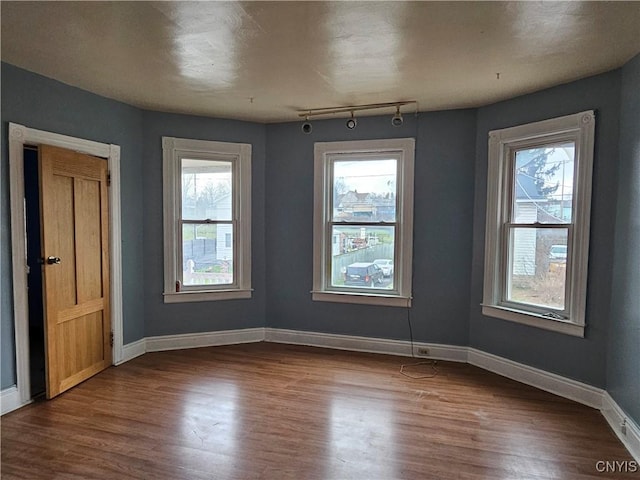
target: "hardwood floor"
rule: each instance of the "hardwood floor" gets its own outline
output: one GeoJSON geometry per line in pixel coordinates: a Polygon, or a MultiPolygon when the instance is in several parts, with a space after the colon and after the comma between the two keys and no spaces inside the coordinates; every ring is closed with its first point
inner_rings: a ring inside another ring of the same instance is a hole
{"type": "MultiPolygon", "coordinates": [[[[1,479],[129,479],[544,479],[639,478],[639,474],[597,473],[596,461],[632,461],[598,411],[465,364],[439,362],[435,378],[410,379],[400,374],[400,364],[412,362],[408,358],[262,343],[146,354],[121,366],[110,368],[53,400],[36,403],[1,417],[1,479]]],[[[429,365],[408,368],[414,376],[433,373],[429,365]]]]}

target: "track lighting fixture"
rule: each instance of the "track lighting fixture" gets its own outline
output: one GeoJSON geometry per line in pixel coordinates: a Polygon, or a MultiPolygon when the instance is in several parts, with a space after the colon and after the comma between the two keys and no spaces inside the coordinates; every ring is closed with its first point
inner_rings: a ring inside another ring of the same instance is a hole
{"type": "Polygon", "coordinates": [[[346,125],[347,128],[351,130],[354,129],[357,125],[357,120],[355,119],[353,111],[351,113],[351,118],[347,120],[346,125]]]}
{"type": "Polygon", "coordinates": [[[305,122],[302,124],[301,129],[304,134],[311,134],[312,132],[312,125],[308,120],[308,116],[305,117],[305,122]]]}
{"type": "Polygon", "coordinates": [[[400,112],[400,106],[396,106],[396,112],[394,116],[392,118],[391,122],[393,126],[398,127],[402,125],[403,123],[403,118],[401,113],[400,112]]]}
{"type": "Polygon", "coordinates": [[[401,107],[407,105],[414,105],[416,116],[418,112],[418,102],[414,100],[406,101],[372,104],[346,106],[342,107],[321,108],[302,110],[298,111],[298,115],[302,118],[304,118],[304,122],[301,127],[303,133],[308,134],[312,133],[312,126],[308,119],[313,116],[320,116],[346,114],[350,114],[350,118],[346,122],[346,127],[351,130],[357,127],[357,121],[354,112],[394,107],[396,111],[391,120],[392,125],[396,127],[403,125],[403,117],[400,111],[401,107]]]}

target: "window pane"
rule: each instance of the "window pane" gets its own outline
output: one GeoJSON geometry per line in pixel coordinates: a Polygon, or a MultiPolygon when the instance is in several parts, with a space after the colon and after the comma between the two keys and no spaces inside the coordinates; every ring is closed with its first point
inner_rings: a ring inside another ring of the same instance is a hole
{"type": "Polygon", "coordinates": [[[331,252],[331,286],[360,288],[365,287],[383,289],[394,289],[394,252],[395,226],[348,226],[337,226],[332,227],[331,252]]]}
{"type": "Polygon", "coordinates": [[[182,159],[182,218],[190,220],[202,220],[206,219],[217,220],[232,220],[232,162],[222,161],[182,159]]]}
{"type": "Polygon", "coordinates": [[[333,221],[383,221],[394,222],[396,217],[396,191],[397,161],[393,159],[379,160],[339,161],[333,162],[333,221]]]}
{"type": "Polygon", "coordinates": [[[564,310],[565,306],[565,296],[568,228],[511,228],[509,254],[509,267],[507,283],[507,300],[511,301],[564,310]]]}
{"type": "Polygon", "coordinates": [[[231,223],[225,224],[182,224],[182,251],[183,285],[187,286],[229,284],[233,284],[233,227],[231,223]]]}
{"type": "Polygon", "coordinates": [[[515,157],[515,165],[512,191],[515,191],[512,216],[512,223],[570,223],[572,218],[573,183],[575,146],[572,142],[516,151],[515,157]]]}

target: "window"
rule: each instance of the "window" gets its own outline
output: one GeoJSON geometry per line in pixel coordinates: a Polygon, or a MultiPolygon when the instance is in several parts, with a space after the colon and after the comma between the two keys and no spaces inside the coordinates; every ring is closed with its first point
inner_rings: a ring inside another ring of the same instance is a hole
{"type": "Polygon", "coordinates": [[[410,307],[411,295],[411,282],[413,207],[413,175],[415,140],[410,139],[315,143],[314,242],[314,281],[312,300],[410,307]]]}
{"type": "Polygon", "coordinates": [[[484,291],[482,312],[487,315],[578,336],[584,336],[591,193],[595,117],[593,110],[559,118],[490,132],[484,291]]]}
{"type": "Polygon", "coordinates": [[[243,298],[251,298],[251,209],[251,145],[163,137],[164,211],[164,302],[168,303],[243,298]]]}

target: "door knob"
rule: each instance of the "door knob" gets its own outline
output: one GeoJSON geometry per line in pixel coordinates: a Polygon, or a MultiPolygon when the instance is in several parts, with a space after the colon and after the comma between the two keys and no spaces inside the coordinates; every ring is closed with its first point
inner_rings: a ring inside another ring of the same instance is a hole
{"type": "Polygon", "coordinates": [[[46,260],[47,264],[51,265],[55,264],[59,264],[61,263],[61,259],[58,257],[53,256],[49,256],[46,260]]]}

